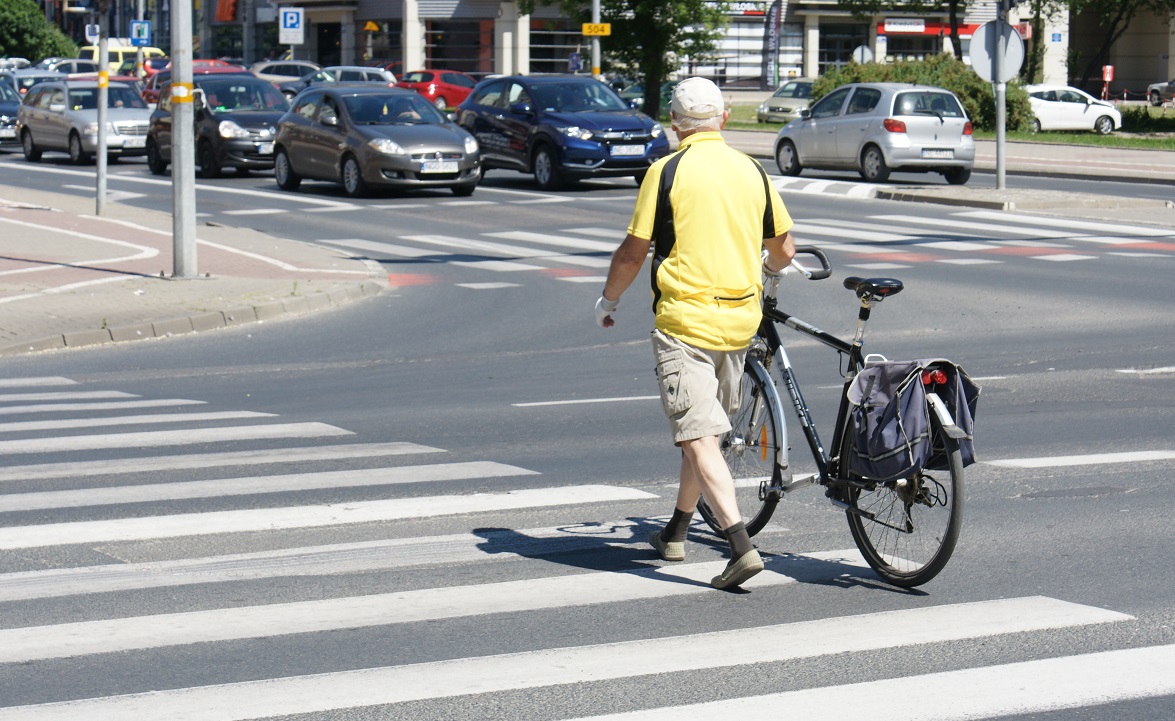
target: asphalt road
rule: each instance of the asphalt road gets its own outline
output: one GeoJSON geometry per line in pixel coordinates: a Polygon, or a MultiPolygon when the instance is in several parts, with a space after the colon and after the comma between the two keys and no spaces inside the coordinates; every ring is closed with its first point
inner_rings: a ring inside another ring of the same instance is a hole
{"type": "MultiPolygon", "coordinates": [[[[1169,281],[1175,240],[1139,226],[1108,230],[1074,218],[995,213],[818,195],[785,195],[802,239],[827,246],[837,274],[824,282],[787,281],[786,307],[831,333],[852,334],[856,307],[839,280],[848,274],[897,276],[907,288],[874,311],[866,346],[891,358],[945,356],[960,362],[983,387],[976,424],[980,463],[968,468],[964,536],[942,576],[910,593],[889,587],[857,564],[844,518],[813,488],[792,495],[756,542],[772,558],[761,585],[741,594],[720,593],[662,574],[641,539],[671,511],[677,457],[657,407],[647,339],[651,316],[643,283],[624,297],[617,329],[596,329],[591,311],[609,253],[627,223],[636,187],[624,182],[593,184],[573,193],[539,194],[522,176],[494,175],[468,202],[442,194],[349,200],[330,187],[309,184],[298,195],[271,193],[262,177],[217,181],[199,195],[202,222],[237,222],[287,237],[363,250],[401,281],[396,291],[329,313],[188,337],[0,360],[0,718],[110,718],[455,719],[564,719],[662,709],[677,719],[719,714],[767,717],[751,696],[810,717],[1085,719],[1169,719],[1174,691],[1168,677],[1175,626],[1169,568],[1174,395],[1169,281]],[[258,439],[257,427],[318,423],[338,434],[258,439]],[[159,407],[49,405],[161,401],[159,407]],[[68,398],[42,394],[113,393],[140,397],[68,398]]],[[[839,379],[835,354],[800,341],[789,350],[821,431],[831,426],[839,379]]],[[[682,573],[700,579],[721,559],[718,540],[699,526],[682,573]]],[[[111,188],[143,194],[122,202],[167,206],[162,186],[128,180],[111,188]]]]}

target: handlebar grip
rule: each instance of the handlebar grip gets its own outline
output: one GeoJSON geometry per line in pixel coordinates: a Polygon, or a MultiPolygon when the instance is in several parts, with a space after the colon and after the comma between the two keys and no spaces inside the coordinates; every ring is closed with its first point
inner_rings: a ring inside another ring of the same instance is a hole
{"type": "Polygon", "coordinates": [[[814,280],[825,279],[830,277],[832,273],[830,262],[826,254],[819,248],[814,246],[798,245],[795,248],[796,255],[804,254],[813,256],[819,261],[821,268],[810,272],[809,279],[814,280]]]}

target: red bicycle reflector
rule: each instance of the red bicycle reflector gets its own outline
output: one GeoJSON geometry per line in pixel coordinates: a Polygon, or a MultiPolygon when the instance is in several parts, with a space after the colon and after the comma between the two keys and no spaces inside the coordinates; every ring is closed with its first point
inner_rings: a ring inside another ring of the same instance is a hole
{"type": "Polygon", "coordinates": [[[947,382],[947,377],[944,371],[937,369],[923,371],[921,378],[923,385],[944,384],[947,382]]]}
{"type": "Polygon", "coordinates": [[[907,130],[904,121],[899,120],[892,118],[886,118],[883,123],[885,130],[896,133],[905,133],[907,130]]]}

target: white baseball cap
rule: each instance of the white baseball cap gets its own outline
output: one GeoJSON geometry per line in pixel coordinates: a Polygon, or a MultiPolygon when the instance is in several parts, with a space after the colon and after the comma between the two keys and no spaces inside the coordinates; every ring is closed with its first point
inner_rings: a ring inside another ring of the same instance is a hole
{"type": "Polygon", "coordinates": [[[693,77],[682,81],[675,86],[672,96],[671,110],[675,115],[700,119],[707,119],[721,116],[724,111],[724,103],[720,89],[710,80],[698,77],[693,77]]]}

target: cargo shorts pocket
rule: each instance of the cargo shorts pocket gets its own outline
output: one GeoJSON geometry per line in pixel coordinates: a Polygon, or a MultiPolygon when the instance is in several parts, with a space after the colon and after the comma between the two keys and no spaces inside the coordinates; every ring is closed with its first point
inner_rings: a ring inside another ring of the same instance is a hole
{"type": "Polygon", "coordinates": [[[663,408],[667,415],[674,416],[682,413],[690,408],[690,400],[688,391],[684,386],[684,367],[683,352],[679,350],[673,350],[659,354],[656,370],[663,408]]]}

